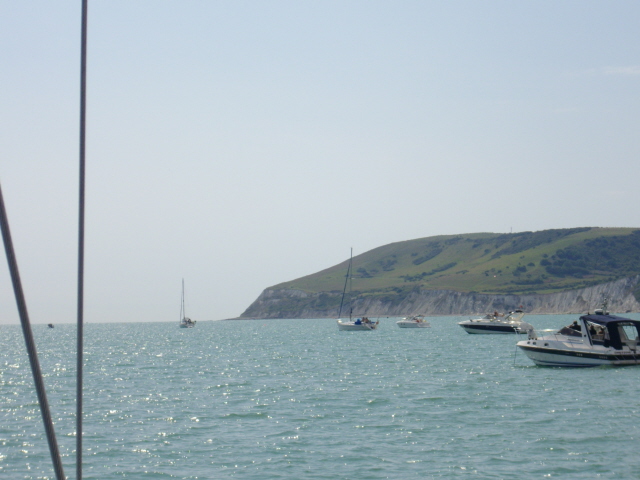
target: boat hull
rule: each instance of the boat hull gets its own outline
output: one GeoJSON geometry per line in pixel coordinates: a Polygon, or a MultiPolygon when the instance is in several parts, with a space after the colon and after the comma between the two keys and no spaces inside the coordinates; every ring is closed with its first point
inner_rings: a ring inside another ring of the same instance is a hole
{"type": "Polygon", "coordinates": [[[458,324],[469,334],[506,334],[527,333],[517,326],[494,324],[484,324],[480,322],[462,322],[458,324]]]}
{"type": "Polygon", "coordinates": [[[192,321],[190,318],[184,317],[181,321],[179,325],[180,328],[191,328],[195,327],[196,323],[196,321],[192,321]]]}
{"type": "Polygon", "coordinates": [[[344,331],[368,331],[375,330],[378,324],[374,323],[367,324],[365,323],[357,324],[354,322],[343,322],[339,319],[337,322],[339,330],[344,331]]]}
{"type": "Polygon", "coordinates": [[[535,364],[540,366],[565,367],[594,367],[606,365],[615,366],[640,365],[640,355],[628,351],[622,352],[589,352],[582,349],[566,350],[551,348],[528,344],[524,341],[516,344],[535,364]]]}
{"type": "Polygon", "coordinates": [[[430,328],[430,324],[426,322],[417,322],[403,321],[399,321],[395,323],[397,324],[399,328],[430,328]]]}

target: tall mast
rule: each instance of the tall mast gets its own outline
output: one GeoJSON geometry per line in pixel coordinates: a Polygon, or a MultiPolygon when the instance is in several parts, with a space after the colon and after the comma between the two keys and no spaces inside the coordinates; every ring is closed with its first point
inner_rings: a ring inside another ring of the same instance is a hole
{"type": "Polygon", "coordinates": [[[182,279],[182,286],[181,305],[181,320],[185,318],[186,314],[185,310],[184,295],[184,279],[182,279]]]}
{"type": "MultiPolygon", "coordinates": [[[[352,263],[352,254],[353,248],[351,248],[350,260],[349,263],[347,273],[345,277],[345,281],[339,312],[338,318],[340,318],[344,301],[345,295],[347,289],[347,285],[350,279],[352,263]]],[[[349,288],[351,288],[351,286],[349,283],[349,288]]],[[[351,314],[350,312],[350,316],[351,318],[351,314]]]]}
{"type": "Polygon", "coordinates": [[[77,291],[77,380],[76,403],[76,480],[82,480],[82,474],[83,398],[83,313],[84,291],[84,240],[85,196],[85,169],[86,93],[87,47],[87,20],[88,0],[82,0],[81,54],[80,131],[79,174],[79,215],[78,238],[78,268],[77,291]]]}
{"type": "Polygon", "coordinates": [[[349,277],[349,318],[351,322],[352,316],[353,307],[352,302],[352,277],[353,279],[352,265],[353,249],[351,246],[350,252],[350,256],[349,277]]]}

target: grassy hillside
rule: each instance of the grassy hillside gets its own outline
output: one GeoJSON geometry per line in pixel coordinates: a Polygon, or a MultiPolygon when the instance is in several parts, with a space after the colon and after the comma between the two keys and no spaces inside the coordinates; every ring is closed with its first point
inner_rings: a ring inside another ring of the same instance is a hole
{"type": "MultiPolygon", "coordinates": [[[[640,273],[640,230],[628,228],[593,228],[587,227],[506,234],[481,233],[430,237],[389,244],[356,256],[353,260],[353,290],[363,295],[371,294],[391,296],[420,287],[430,289],[443,289],[468,292],[504,294],[548,293],[585,287],[640,273]]],[[[342,291],[349,259],[342,263],[311,275],[277,285],[272,289],[293,288],[312,293],[335,291],[342,291]]]]}

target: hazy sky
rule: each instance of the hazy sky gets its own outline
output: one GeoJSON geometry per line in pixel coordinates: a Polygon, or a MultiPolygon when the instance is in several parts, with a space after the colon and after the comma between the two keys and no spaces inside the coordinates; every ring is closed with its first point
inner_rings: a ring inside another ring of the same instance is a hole
{"type": "MultiPolygon", "coordinates": [[[[85,320],[89,322],[179,321],[181,278],[186,280],[188,314],[197,321],[238,316],[269,286],[315,272],[345,260],[353,246],[355,255],[391,242],[443,234],[522,231],[585,226],[640,227],[640,3],[636,1],[321,1],[89,0],[85,320]]],[[[0,1],[0,176],[32,323],[75,322],[80,38],[80,1],[0,1]]],[[[0,282],[0,324],[19,323],[4,254],[0,282]]]]}

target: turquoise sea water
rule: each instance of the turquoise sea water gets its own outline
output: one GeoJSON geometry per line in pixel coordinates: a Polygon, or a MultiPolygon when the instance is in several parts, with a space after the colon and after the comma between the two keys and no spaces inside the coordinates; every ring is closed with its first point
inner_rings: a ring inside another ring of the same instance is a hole
{"type": "MultiPolygon", "coordinates": [[[[199,322],[193,330],[166,323],[94,324],[85,325],[84,472],[85,479],[376,479],[470,478],[507,479],[578,478],[640,478],[640,429],[639,368],[560,369],[535,367],[520,351],[515,355],[516,335],[468,335],[455,323],[468,317],[431,317],[431,329],[398,329],[394,319],[382,318],[378,332],[339,332],[334,320],[272,320],[199,322]]],[[[0,479],[50,479],[54,477],[20,326],[0,326],[0,479]]],[[[75,478],[75,325],[58,325],[53,330],[39,325],[33,327],[66,474],[75,478]]],[[[524,318],[538,328],[555,328],[571,322],[576,316],[528,316],[524,318]]]]}

